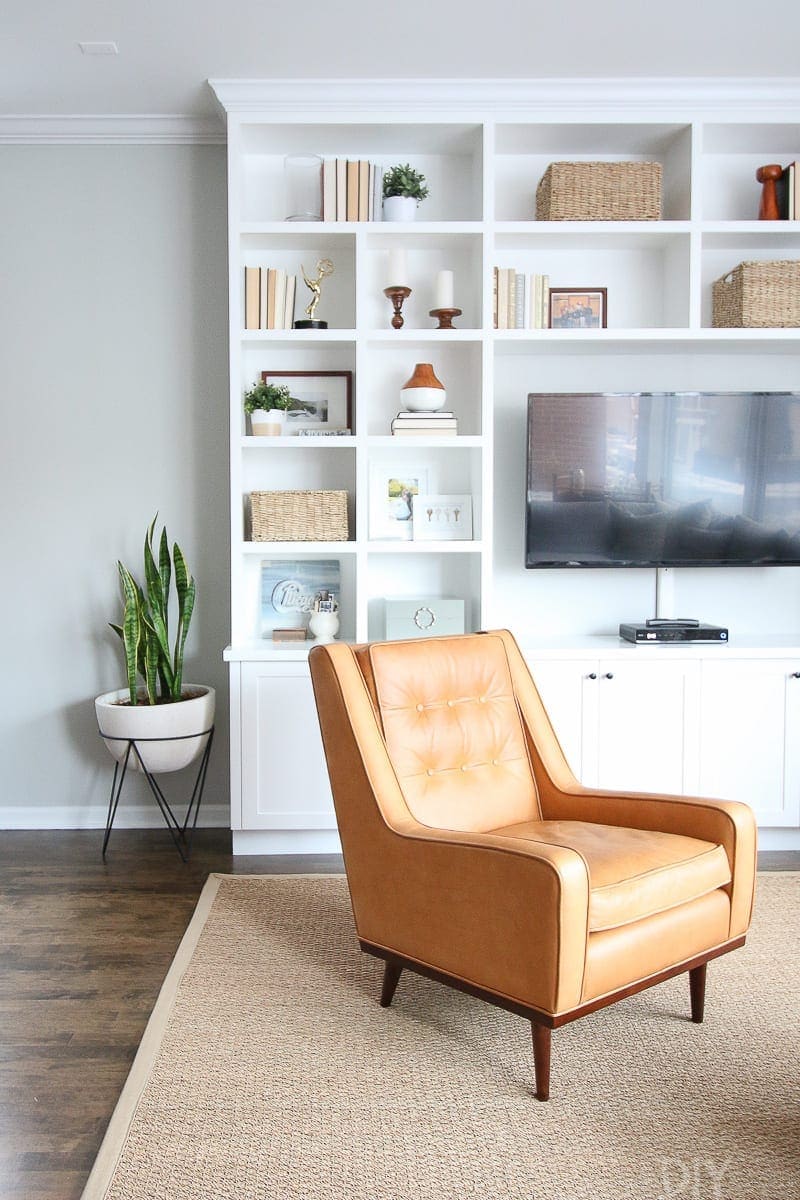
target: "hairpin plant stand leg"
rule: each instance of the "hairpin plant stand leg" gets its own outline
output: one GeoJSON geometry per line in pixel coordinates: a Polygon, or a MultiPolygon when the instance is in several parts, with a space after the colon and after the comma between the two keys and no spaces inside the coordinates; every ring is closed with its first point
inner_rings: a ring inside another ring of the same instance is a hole
{"type": "MultiPolygon", "coordinates": [[[[141,773],[146,780],[163,816],[178,853],[183,861],[187,863],[198,818],[207,772],[214,731],[213,727],[207,732],[208,737],[199,766],[183,823],[178,820],[155,776],[145,766],[136,739],[129,740],[123,761],[115,763],[105,832],[101,856],[105,858],[111,831],[132,753],[136,755],[141,773]]],[[[165,741],[174,739],[158,738],[153,740],[165,741]]]]}

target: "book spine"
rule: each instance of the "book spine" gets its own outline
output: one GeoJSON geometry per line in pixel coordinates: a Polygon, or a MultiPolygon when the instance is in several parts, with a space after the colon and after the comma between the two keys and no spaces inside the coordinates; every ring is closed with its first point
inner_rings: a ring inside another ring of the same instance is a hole
{"type": "Polygon", "coordinates": [[[280,268],[276,270],[275,295],[275,310],[273,328],[279,329],[283,329],[285,325],[285,313],[286,297],[287,277],[285,269],[280,268]]]}
{"type": "Polygon", "coordinates": [[[541,327],[546,329],[550,327],[550,306],[549,302],[550,278],[548,274],[544,274],[541,278],[542,294],[542,306],[541,310],[542,316],[542,323],[541,327]]]}
{"type": "Polygon", "coordinates": [[[296,276],[292,275],[287,277],[286,295],[284,329],[293,329],[296,286],[296,276]]]}
{"type": "Polygon", "coordinates": [[[347,167],[346,159],[336,159],[336,221],[346,221],[347,200],[346,189],[347,167]]]}
{"type": "Polygon", "coordinates": [[[514,327],[522,330],[525,326],[525,299],[526,291],[525,278],[524,274],[517,273],[515,277],[515,300],[514,327]]]}
{"type": "Polygon", "coordinates": [[[359,165],[357,161],[350,161],[348,160],[346,164],[346,221],[358,221],[358,199],[359,165]]]}
{"type": "Polygon", "coordinates": [[[516,296],[516,272],[514,268],[508,269],[507,304],[506,327],[512,330],[515,326],[516,296]]]}
{"type": "Polygon", "coordinates": [[[260,271],[260,294],[259,317],[259,329],[268,329],[268,317],[267,313],[268,295],[268,269],[263,267],[260,271]]]}
{"type": "Polygon", "coordinates": [[[325,159],[323,163],[323,221],[336,221],[336,159],[325,159]]]}
{"type": "Polygon", "coordinates": [[[275,304],[276,270],[273,268],[269,268],[267,272],[267,295],[266,318],[266,329],[275,329],[275,304]]]}
{"type": "Polygon", "coordinates": [[[244,325],[245,329],[259,329],[260,313],[260,268],[245,266],[244,277],[245,288],[244,307],[245,320],[244,325]]]}
{"type": "Polygon", "coordinates": [[[493,325],[494,330],[498,328],[498,267],[493,267],[492,294],[492,303],[493,325]]]}
{"type": "Polygon", "coordinates": [[[358,217],[359,221],[367,221],[369,217],[370,191],[369,185],[370,165],[368,161],[363,160],[358,162],[359,174],[358,209],[358,217]]]}
{"type": "Polygon", "coordinates": [[[498,323],[497,327],[501,330],[508,328],[508,272],[504,267],[498,270],[498,301],[497,305],[498,323]]]}

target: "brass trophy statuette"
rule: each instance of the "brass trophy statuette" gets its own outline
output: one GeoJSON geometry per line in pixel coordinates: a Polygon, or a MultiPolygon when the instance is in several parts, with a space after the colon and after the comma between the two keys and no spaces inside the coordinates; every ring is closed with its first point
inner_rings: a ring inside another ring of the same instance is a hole
{"type": "Polygon", "coordinates": [[[308,319],[294,321],[294,329],[327,329],[328,325],[326,321],[313,318],[316,308],[320,299],[322,280],[334,273],[334,263],[329,259],[322,259],[316,263],[317,279],[309,279],[305,272],[304,268],[301,263],[301,272],[306,286],[311,290],[312,298],[304,311],[308,319]]]}

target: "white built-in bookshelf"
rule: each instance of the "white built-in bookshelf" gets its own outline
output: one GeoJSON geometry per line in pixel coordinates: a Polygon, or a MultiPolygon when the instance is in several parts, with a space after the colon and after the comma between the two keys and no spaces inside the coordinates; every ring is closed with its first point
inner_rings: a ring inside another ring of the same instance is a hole
{"type": "MultiPolygon", "coordinates": [[[[712,329],[711,284],[743,260],[800,258],[800,221],[758,222],[757,166],[800,158],[800,88],[707,82],[512,83],[212,81],[228,125],[230,309],[231,640],[233,825],[238,849],[330,849],[336,846],[308,678],[308,643],[276,646],[260,627],[261,563],[266,560],[336,559],[340,570],[340,637],[356,642],[383,637],[385,597],[452,596],[464,599],[467,630],[507,624],[531,647],[555,637],[568,644],[611,635],[619,621],[654,614],[657,572],[524,572],[522,543],[525,398],[530,390],[798,388],[798,329],[712,329]],[[430,190],[413,223],[286,221],[285,156],[305,153],[391,165],[406,161],[425,174],[430,190]],[[536,222],[534,192],[549,163],[566,160],[658,160],[663,170],[663,219],[643,222],[536,222]],[[342,438],[251,437],[242,410],[242,394],[263,371],[353,372],[353,432],[342,438]],[[371,481],[380,473],[425,471],[435,492],[471,495],[475,528],[470,541],[407,542],[376,539],[370,518],[371,481]],[[586,330],[493,328],[493,268],[548,275],[552,286],[607,288],[608,328],[586,330]],[[340,542],[263,543],[248,540],[247,497],[253,490],[346,489],[349,499],[350,539],[340,542]],[[244,330],[244,267],[280,268],[298,277],[295,317],[310,297],[299,272],[326,257],[335,264],[315,314],[328,322],[327,330],[244,330]],[[418,362],[432,362],[458,418],[458,437],[393,438],[389,433],[402,385],[418,362]],[[392,306],[385,296],[389,253],[405,250],[411,295],[403,306],[404,328],[391,328],[392,306]],[[453,271],[458,328],[439,331],[430,315],[439,271],[453,271]]],[[[753,575],[733,590],[731,572],[690,572],[674,589],[705,596],[703,619],[724,620],[758,591],[753,575]]],[[[795,568],[771,577],[772,602],[791,651],[800,644],[800,588],[795,568]]]]}

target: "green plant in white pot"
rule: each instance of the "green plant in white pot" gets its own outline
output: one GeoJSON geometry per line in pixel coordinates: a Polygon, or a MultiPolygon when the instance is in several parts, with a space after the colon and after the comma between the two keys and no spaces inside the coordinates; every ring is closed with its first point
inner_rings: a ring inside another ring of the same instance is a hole
{"type": "Polygon", "coordinates": [[[196,585],[177,542],[170,551],[166,528],[162,529],[156,560],[153,543],[156,517],[146,532],[144,543],[143,587],[122,562],[117,562],[124,604],[121,624],[110,623],[122,641],[128,686],[98,697],[95,702],[98,727],[112,756],[139,771],[143,765],[153,774],[178,770],[195,761],[204,752],[214,720],[215,690],[209,686],[184,684],[183,675],[185,645],[196,599],[196,585]],[[171,606],[171,586],[174,579],[175,601],[171,606]],[[129,753],[130,742],[135,742],[135,753],[129,753]],[[170,637],[170,625],[174,620],[174,634],[170,637]]]}
{"type": "Polygon", "coordinates": [[[309,407],[298,399],[292,396],[288,386],[267,383],[264,379],[256,382],[244,397],[244,409],[250,418],[252,433],[257,436],[280,436],[284,431],[287,411],[306,411],[309,407]]]}
{"type": "Polygon", "coordinates": [[[415,220],[417,205],[429,196],[429,188],[423,175],[407,163],[395,165],[384,173],[382,186],[383,202],[383,215],[385,221],[408,221],[415,220]]]}

